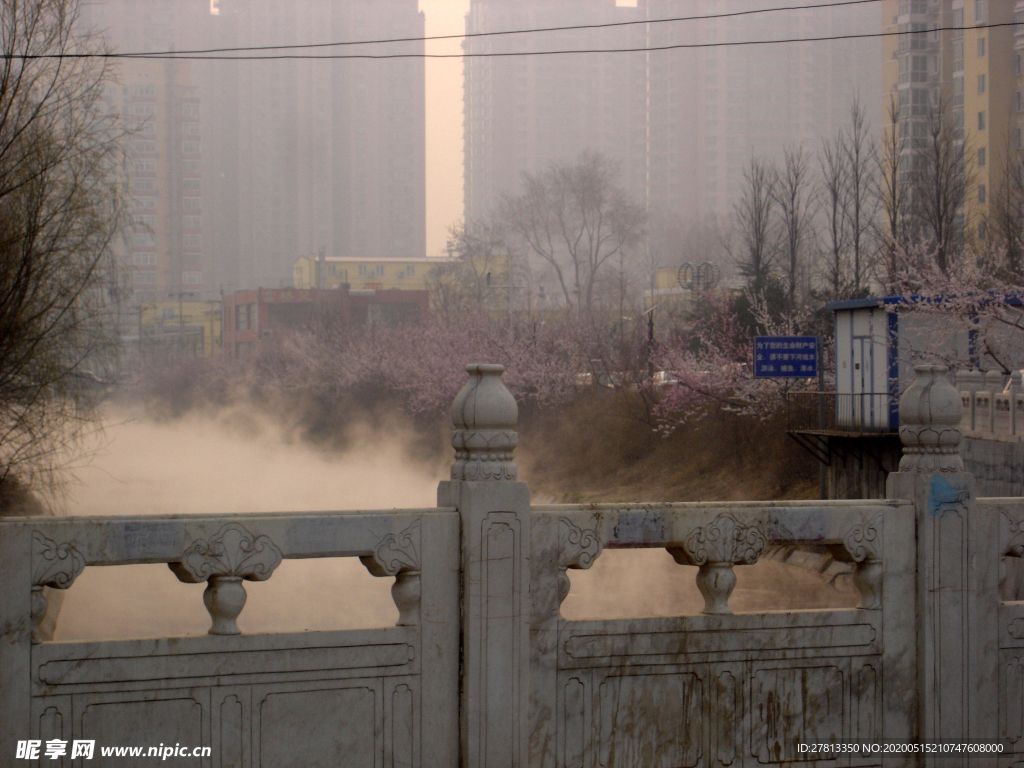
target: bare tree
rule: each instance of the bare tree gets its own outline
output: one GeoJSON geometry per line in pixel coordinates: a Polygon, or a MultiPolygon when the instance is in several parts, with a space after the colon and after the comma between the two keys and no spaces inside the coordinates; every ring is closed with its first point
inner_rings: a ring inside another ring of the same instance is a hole
{"type": "Polygon", "coordinates": [[[914,123],[914,130],[925,135],[912,137],[912,155],[913,205],[914,215],[918,219],[922,238],[935,249],[935,261],[942,272],[948,272],[950,260],[958,247],[962,245],[966,227],[964,207],[968,192],[975,187],[974,168],[965,161],[969,150],[960,130],[955,126],[947,101],[941,97],[936,104],[929,106],[927,120],[914,123]]]}
{"type": "Polygon", "coordinates": [[[803,146],[795,148],[789,147],[784,150],[784,161],[782,170],[777,173],[773,188],[773,196],[777,207],[781,225],[783,266],[786,274],[788,306],[794,308],[797,302],[797,286],[800,281],[804,267],[802,263],[812,235],[813,201],[809,158],[803,146]]]}
{"type": "Polygon", "coordinates": [[[502,214],[512,230],[525,244],[527,250],[551,268],[568,307],[590,314],[594,297],[594,290],[605,268],[622,254],[631,254],[643,239],[647,214],[643,207],[630,199],[626,192],[616,185],[616,170],[613,163],[596,152],[584,151],[572,165],[553,164],[545,173],[523,175],[524,190],[521,195],[503,197],[502,214]]]}
{"type": "Polygon", "coordinates": [[[838,137],[832,140],[823,140],[818,156],[821,210],[825,221],[824,229],[827,251],[823,267],[831,298],[836,299],[847,296],[853,281],[848,263],[848,251],[851,241],[849,208],[850,200],[849,169],[843,139],[838,137]]]}
{"type": "Polygon", "coordinates": [[[774,186],[776,175],[774,169],[766,160],[754,157],[744,172],[744,186],[742,196],[734,206],[734,219],[739,241],[739,252],[732,254],[740,273],[747,281],[749,289],[756,296],[762,296],[767,285],[774,259],[775,246],[773,241],[772,222],[775,205],[774,186]]]}
{"type": "Polygon", "coordinates": [[[883,139],[876,160],[878,172],[875,181],[877,198],[881,212],[881,220],[878,226],[878,236],[879,250],[876,262],[876,278],[888,286],[897,282],[900,272],[899,255],[905,251],[910,239],[910,208],[911,190],[907,152],[909,144],[905,129],[901,125],[901,108],[893,96],[886,110],[887,124],[883,130],[883,139]]]}
{"type": "Polygon", "coordinates": [[[874,193],[877,186],[876,172],[877,147],[871,137],[870,127],[867,123],[858,98],[851,104],[849,129],[841,134],[841,150],[844,154],[847,173],[846,216],[851,247],[853,292],[858,294],[865,285],[865,254],[868,238],[878,212],[878,199],[874,193]]]}
{"type": "Polygon", "coordinates": [[[1006,158],[1006,165],[999,184],[994,194],[988,213],[988,227],[994,247],[1005,254],[1004,264],[1010,278],[1019,281],[1024,267],[1024,153],[1019,149],[1007,147],[1006,158]]]}
{"type": "Polygon", "coordinates": [[[118,176],[122,164],[115,122],[102,98],[109,73],[106,59],[84,56],[102,52],[94,40],[76,34],[77,0],[7,0],[0,11],[0,175],[0,482],[40,485],[55,480],[67,450],[93,420],[93,386],[116,343],[116,318],[113,312],[120,284],[111,246],[123,217],[118,176]]]}
{"type": "Polygon", "coordinates": [[[451,262],[434,267],[427,277],[427,287],[431,294],[431,307],[448,318],[470,309],[483,309],[507,312],[523,304],[521,293],[528,289],[529,275],[527,265],[519,252],[511,246],[504,226],[499,222],[487,219],[454,224],[449,230],[447,250],[451,262]]]}

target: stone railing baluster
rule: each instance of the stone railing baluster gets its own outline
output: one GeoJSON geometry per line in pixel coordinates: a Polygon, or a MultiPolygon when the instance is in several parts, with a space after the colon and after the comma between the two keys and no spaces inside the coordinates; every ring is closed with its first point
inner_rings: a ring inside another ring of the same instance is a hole
{"type": "Polygon", "coordinates": [[[219,635],[241,634],[236,622],[246,601],[246,593],[241,580],[260,581],[268,579],[282,559],[282,551],[266,536],[255,536],[238,523],[229,523],[208,540],[197,540],[184,551],[180,561],[167,563],[179,580],[186,583],[208,582],[203,597],[204,603],[213,620],[208,634],[219,635]]]}
{"type": "Polygon", "coordinates": [[[697,528],[689,534],[682,547],[668,547],[669,552],[679,564],[698,566],[697,585],[705,601],[704,614],[719,615],[732,613],[727,603],[737,581],[733,569],[735,565],[755,564],[766,546],[766,537],[756,526],[743,526],[732,515],[724,514],[715,518],[709,525],[697,528]]]}

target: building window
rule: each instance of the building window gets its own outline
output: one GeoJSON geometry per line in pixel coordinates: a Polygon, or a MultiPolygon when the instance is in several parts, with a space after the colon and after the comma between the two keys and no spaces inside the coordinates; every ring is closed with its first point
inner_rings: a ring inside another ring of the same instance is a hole
{"type": "Polygon", "coordinates": [[[982,220],[978,224],[978,236],[980,240],[987,240],[987,227],[986,222],[982,220]]]}
{"type": "Polygon", "coordinates": [[[978,149],[977,156],[977,163],[979,167],[984,167],[986,164],[986,147],[982,147],[978,149]]]}
{"type": "Polygon", "coordinates": [[[385,273],[385,269],[384,265],[377,265],[375,269],[375,272],[376,276],[383,276],[385,273]]]}
{"type": "Polygon", "coordinates": [[[409,265],[406,269],[406,274],[409,276],[414,276],[415,274],[415,269],[416,269],[414,265],[409,265]]]}
{"type": "Polygon", "coordinates": [[[986,78],[985,74],[980,74],[977,78],[978,95],[984,94],[986,89],[986,78]]]}
{"type": "Polygon", "coordinates": [[[1024,72],[1024,61],[1021,54],[1016,54],[1015,59],[1015,76],[1021,76],[1024,72]]]}
{"type": "Polygon", "coordinates": [[[1019,113],[1024,112],[1024,92],[1020,91],[1016,91],[1016,111],[1019,113]]]}
{"type": "Polygon", "coordinates": [[[978,203],[986,203],[987,193],[986,186],[983,183],[978,186],[978,203]]]}
{"type": "Polygon", "coordinates": [[[984,57],[986,54],[986,38],[982,37],[979,37],[977,43],[977,53],[978,57],[984,57]]]}
{"type": "Polygon", "coordinates": [[[184,140],[182,143],[182,152],[189,154],[196,154],[200,152],[200,142],[193,140],[184,140]]]}
{"type": "Polygon", "coordinates": [[[975,0],[974,7],[974,23],[979,24],[985,22],[986,0],[975,0]]]}
{"type": "Polygon", "coordinates": [[[986,130],[986,125],[985,112],[981,110],[978,114],[978,130],[986,130]]]}
{"type": "Polygon", "coordinates": [[[182,274],[182,285],[197,285],[201,284],[201,273],[197,271],[184,271],[182,274]]]}
{"type": "Polygon", "coordinates": [[[358,274],[360,277],[364,277],[368,276],[368,269],[367,265],[359,265],[358,270],[358,274]]]}

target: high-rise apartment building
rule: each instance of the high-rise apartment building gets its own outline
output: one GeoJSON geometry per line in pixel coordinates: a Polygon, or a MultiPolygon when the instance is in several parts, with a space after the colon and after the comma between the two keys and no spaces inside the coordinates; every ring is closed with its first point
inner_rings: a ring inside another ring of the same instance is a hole
{"type": "MultiPolygon", "coordinates": [[[[198,105],[194,130],[180,146],[194,150],[175,159],[159,149],[158,163],[182,164],[182,216],[199,216],[201,226],[182,233],[188,240],[170,246],[183,265],[177,289],[210,295],[225,290],[290,284],[293,261],[301,255],[361,256],[369,259],[424,256],[425,250],[425,147],[423,59],[365,60],[284,58],[265,61],[197,60],[188,63],[198,105]],[[185,213],[184,203],[192,204],[200,198],[201,210],[185,213]],[[198,165],[202,184],[188,174],[198,165]],[[200,254],[198,267],[188,268],[193,254],[200,254]]],[[[181,0],[91,0],[87,22],[104,31],[115,50],[148,51],[295,45],[424,35],[423,18],[415,0],[181,0]]],[[[349,46],[266,51],[262,55],[381,52],[379,48],[349,46]]],[[[142,67],[182,66],[182,62],[120,62],[121,79],[130,83],[142,67]]],[[[158,178],[154,184],[157,199],[176,198],[180,193],[158,178]]],[[[387,52],[422,53],[422,41],[391,46],[387,52]]]]}
{"type": "Polygon", "coordinates": [[[643,25],[476,37],[476,33],[632,21],[641,18],[636,7],[617,7],[614,0],[472,0],[466,22],[464,73],[464,192],[466,219],[482,218],[504,193],[516,192],[523,172],[537,173],[553,162],[571,162],[584,150],[596,150],[620,164],[623,186],[643,201],[646,181],[646,128],[643,116],[646,104],[646,61],[644,53],[573,54],[473,57],[477,54],[532,51],[577,50],[644,46],[643,25]]]}
{"type": "Polygon", "coordinates": [[[200,101],[197,88],[190,78],[189,62],[153,61],[140,63],[121,75],[118,82],[107,86],[104,96],[105,107],[121,114],[127,131],[128,179],[127,203],[132,222],[119,246],[129,271],[133,300],[138,303],[152,304],[182,292],[198,292],[203,289],[205,269],[208,265],[204,256],[202,229],[203,208],[199,121],[200,101]]]}
{"type": "Polygon", "coordinates": [[[944,111],[963,147],[967,175],[974,182],[968,189],[963,212],[967,235],[985,238],[989,206],[1004,181],[1006,169],[1022,146],[1021,131],[1022,96],[1021,55],[1024,48],[1024,24],[1019,35],[1012,24],[1016,11],[1024,22],[1024,3],[1007,0],[883,0],[882,9],[885,31],[905,33],[884,38],[882,104],[898,104],[899,128],[910,154],[928,134],[929,123],[944,111]]]}
{"type": "Polygon", "coordinates": [[[534,171],[552,160],[570,160],[583,149],[596,149],[621,162],[623,186],[651,208],[694,222],[710,214],[727,215],[742,191],[743,173],[754,155],[780,160],[785,147],[803,144],[810,151],[846,126],[852,101],[858,96],[870,122],[878,126],[879,41],[871,39],[753,45],[723,45],[732,42],[830,36],[879,30],[877,7],[796,9],[762,14],[664,22],[679,17],[710,16],[772,7],[769,0],[639,0],[637,7],[616,7],[613,0],[540,1],[473,0],[466,28],[470,32],[643,20],[647,23],[590,30],[466,39],[466,51],[649,48],[651,52],[470,59],[465,64],[465,206],[467,219],[482,215],[501,192],[515,189],[522,171],[534,171]]]}
{"type": "Polygon", "coordinates": [[[800,146],[814,154],[822,138],[830,138],[847,127],[854,98],[859,98],[870,122],[877,126],[879,113],[874,97],[878,82],[878,40],[832,40],[819,42],[731,45],[727,43],[835,36],[878,31],[877,10],[852,7],[800,9],[713,18],[719,14],[758,10],[779,5],[761,0],[639,0],[649,31],[648,46],[655,49],[676,45],[698,45],[703,47],[654,50],[649,54],[648,101],[649,199],[653,207],[684,213],[693,218],[729,214],[742,192],[743,174],[754,155],[780,163],[785,148],[800,146]],[[686,16],[708,16],[700,21],[660,22],[656,21],[686,16]]]}

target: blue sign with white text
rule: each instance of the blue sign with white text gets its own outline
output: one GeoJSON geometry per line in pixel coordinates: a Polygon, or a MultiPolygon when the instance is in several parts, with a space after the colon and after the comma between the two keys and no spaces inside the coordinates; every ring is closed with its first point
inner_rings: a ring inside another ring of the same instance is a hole
{"type": "Polygon", "coordinates": [[[767,337],[759,336],[755,338],[754,351],[754,377],[791,378],[812,378],[817,376],[817,339],[813,336],[773,336],[767,337]]]}

